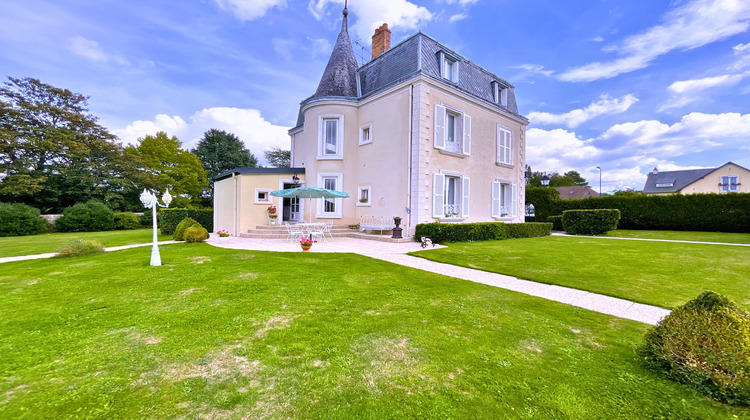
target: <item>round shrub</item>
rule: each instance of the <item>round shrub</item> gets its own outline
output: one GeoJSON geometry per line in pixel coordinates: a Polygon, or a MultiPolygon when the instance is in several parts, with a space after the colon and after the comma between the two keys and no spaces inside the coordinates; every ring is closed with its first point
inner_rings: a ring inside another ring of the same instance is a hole
{"type": "Polygon", "coordinates": [[[67,208],[63,212],[63,216],[56,221],[56,227],[58,231],[101,231],[114,230],[115,226],[114,217],[114,212],[104,204],[93,200],[85,203],[79,203],[67,208]]]}
{"type": "Polygon", "coordinates": [[[191,218],[187,217],[177,224],[173,235],[173,239],[177,241],[185,241],[185,232],[188,228],[196,225],[202,227],[198,222],[191,218]]]}
{"type": "Polygon", "coordinates": [[[209,234],[207,230],[199,225],[193,225],[185,230],[185,241],[189,243],[202,242],[209,238],[209,234]]]}
{"type": "Polygon", "coordinates": [[[77,239],[65,245],[59,249],[55,256],[58,257],[69,257],[80,256],[104,252],[104,245],[95,240],[85,240],[77,239]]]}
{"type": "Polygon", "coordinates": [[[638,349],[638,353],[647,367],[671,379],[687,384],[702,393],[717,400],[733,405],[750,406],[750,313],[738,307],[728,299],[713,292],[705,292],[695,299],[676,309],[656,326],[646,333],[644,344],[638,349]]]}
{"type": "Polygon", "coordinates": [[[0,236],[17,236],[38,234],[45,231],[47,227],[47,223],[45,219],[40,216],[40,211],[33,207],[23,204],[0,203],[0,236]]]}
{"type": "Polygon", "coordinates": [[[138,217],[135,213],[129,212],[118,212],[114,214],[115,230],[129,230],[136,229],[140,227],[138,217]]]}

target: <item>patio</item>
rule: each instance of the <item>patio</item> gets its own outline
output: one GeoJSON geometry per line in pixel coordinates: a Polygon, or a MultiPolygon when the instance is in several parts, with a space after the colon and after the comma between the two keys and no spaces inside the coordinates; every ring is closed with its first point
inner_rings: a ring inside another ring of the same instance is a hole
{"type": "MultiPolygon", "coordinates": [[[[330,253],[355,253],[365,255],[405,254],[422,249],[421,243],[412,241],[399,243],[347,237],[336,237],[335,240],[319,241],[314,244],[309,252],[330,253]]],[[[279,252],[301,252],[301,247],[296,241],[291,243],[286,239],[249,238],[243,237],[231,237],[227,242],[219,243],[217,235],[213,234],[206,242],[214,246],[225,248],[279,252]]],[[[435,245],[436,250],[445,246],[435,245]]]]}

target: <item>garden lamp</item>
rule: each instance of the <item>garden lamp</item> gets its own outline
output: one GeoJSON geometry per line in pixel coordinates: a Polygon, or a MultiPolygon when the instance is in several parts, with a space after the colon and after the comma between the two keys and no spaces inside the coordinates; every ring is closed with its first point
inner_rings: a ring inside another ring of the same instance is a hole
{"type": "Polygon", "coordinates": [[[168,188],[162,197],[163,205],[159,203],[155,194],[144,189],[140,196],[140,200],[145,208],[152,209],[153,237],[153,243],[150,264],[152,266],[162,266],[158,247],[157,230],[157,215],[156,211],[157,207],[168,207],[172,200],[172,197],[169,193],[168,188]]]}
{"type": "Polygon", "coordinates": [[[550,182],[550,177],[545,174],[541,179],[541,184],[544,186],[548,186],[550,182]]]}

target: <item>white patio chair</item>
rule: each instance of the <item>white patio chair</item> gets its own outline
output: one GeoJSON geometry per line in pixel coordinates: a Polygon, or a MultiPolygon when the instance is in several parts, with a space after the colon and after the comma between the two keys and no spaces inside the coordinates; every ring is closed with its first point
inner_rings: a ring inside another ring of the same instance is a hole
{"type": "Polygon", "coordinates": [[[332,221],[327,221],[325,227],[325,232],[323,233],[327,234],[333,241],[334,238],[332,234],[332,230],[334,225],[334,222],[332,221]]]}
{"type": "Polygon", "coordinates": [[[316,224],[310,227],[309,233],[312,239],[316,241],[318,237],[324,241],[326,240],[325,234],[326,230],[326,225],[322,223],[320,224],[316,224]]]}
{"type": "Polygon", "coordinates": [[[302,236],[304,236],[305,232],[303,228],[294,224],[288,223],[285,224],[288,234],[287,240],[288,238],[291,244],[292,243],[297,240],[302,236]]]}

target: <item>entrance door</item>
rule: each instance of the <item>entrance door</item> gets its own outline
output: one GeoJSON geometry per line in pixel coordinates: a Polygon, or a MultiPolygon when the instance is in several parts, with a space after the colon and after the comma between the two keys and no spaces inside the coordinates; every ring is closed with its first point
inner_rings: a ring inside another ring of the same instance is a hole
{"type": "MultiPolygon", "coordinates": [[[[288,221],[297,222],[302,221],[302,209],[301,200],[298,198],[283,198],[282,215],[282,221],[288,221]]],[[[283,189],[288,189],[296,187],[296,185],[284,183],[283,185],[283,189]]]]}

